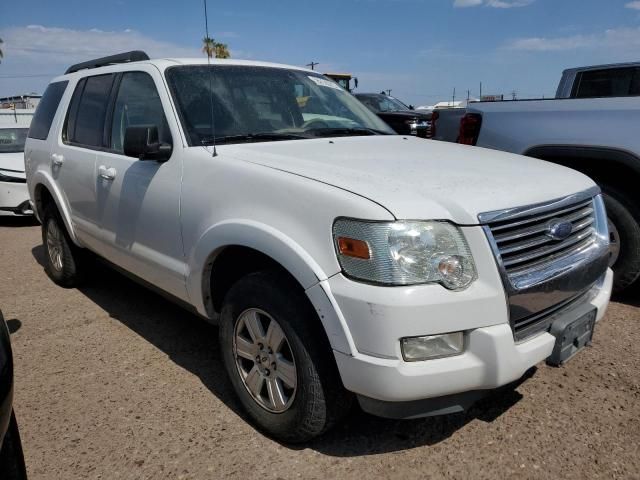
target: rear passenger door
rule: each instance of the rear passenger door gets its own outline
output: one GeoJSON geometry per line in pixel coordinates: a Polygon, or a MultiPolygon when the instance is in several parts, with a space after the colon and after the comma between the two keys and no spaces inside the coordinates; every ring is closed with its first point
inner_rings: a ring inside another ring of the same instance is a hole
{"type": "Polygon", "coordinates": [[[106,119],[105,148],[96,153],[96,170],[95,174],[97,219],[101,230],[101,243],[98,252],[118,266],[186,301],[185,278],[185,263],[182,245],[180,219],[180,195],[182,171],[180,140],[175,121],[168,122],[169,115],[173,115],[164,83],[159,71],[152,66],[138,66],[139,70],[119,73],[113,90],[110,108],[106,119]],[[158,127],[160,143],[173,144],[173,153],[168,161],[139,160],[124,155],[123,144],[127,127],[154,125],[158,127]]]}
{"type": "Polygon", "coordinates": [[[110,98],[116,76],[114,73],[84,77],[78,81],[69,105],[62,130],[61,142],[53,146],[51,158],[53,175],[65,196],[70,210],[77,235],[82,243],[94,250],[100,245],[98,221],[99,217],[96,205],[96,180],[95,169],[96,153],[103,147],[105,119],[110,98]]]}

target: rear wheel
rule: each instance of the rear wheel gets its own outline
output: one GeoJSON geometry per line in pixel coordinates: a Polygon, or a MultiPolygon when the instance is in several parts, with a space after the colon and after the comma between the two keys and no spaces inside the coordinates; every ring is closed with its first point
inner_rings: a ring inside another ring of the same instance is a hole
{"type": "Polygon", "coordinates": [[[621,292],[635,283],[640,277],[640,212],[633,202],[626,197],[623,193],[611,187],[603,186],[604,198],[607,212],[610,235],[610,265],[614,271],[614,291],[621,292]]]}
{"type": "Polygon", "coordinates": [[[57,284],[66,288],[71,288],[80,285],[85,277],[87,259],[85,252],[74,244],[69,235],[57,209],[49,203],[44,209],[42,221],[42,240],[45,251],[45,270],[49,277],[57,284]]]}
{"type": "Polygon", "coordinates": [[[233,386],[243,406],[257,426],[276,438],[288,442],[300,442],[308,440],[326,431],[348,411],[351,403],[351,395],[343,387],[327,340],[315,312],[298,286],[285,275],[278,272],[266,271],[251,274],[239,280],[226,295],[222,311],[220,331],[220,343],[224,364],[233,386]]]}

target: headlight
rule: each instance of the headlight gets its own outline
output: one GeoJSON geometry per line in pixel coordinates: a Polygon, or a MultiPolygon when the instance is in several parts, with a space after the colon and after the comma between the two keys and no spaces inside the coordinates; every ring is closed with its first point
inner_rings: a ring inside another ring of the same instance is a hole
{"type": "Polygon", "coordinates": [[[462,232],[455,226],[445,221],[417,221],[371,222],[348,219],[339,219],[334,224],[334,241],[339,262],[344,272],[350,277],[375,283],[394,285],[408,285],[437,282],[449,289],[456,290],[467,288],[477,276],[472,256],[462,232]]]}

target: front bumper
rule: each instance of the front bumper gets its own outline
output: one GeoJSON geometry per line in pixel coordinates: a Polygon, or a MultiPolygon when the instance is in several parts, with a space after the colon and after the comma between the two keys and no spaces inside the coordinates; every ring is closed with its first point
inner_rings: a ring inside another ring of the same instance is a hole
{"type": "MultiPolygon", "coordinates": [[[[491,389],[506,385],[522,377],[526,371],[551,355],[556,338],[549,333],[544,332],[517,343],[505,315],[494,325],[469,330],[466,335],[466,350],[462,355],[420,362],[409,363],[397,358],[381,358],[359,352],[352,356],[333,351],[345,388],[363,397],[361,404],[364,408],[378,415],[398,417],[392,413],[385,415],[384,403],[388,403],[389,412],[399,412],[398,406],[405,402],[412,402],[406,414],[412,417],[434,414],[425,402],[425,411],[416,411],[416,401],[449,396],[457,402],[456,394],[491,389]]],[[[579,317],[591,309],[597,308],[596,322],[604,315],[611,293],[613,272],[609,269],[602,280],[589,291],[556,315],[579,317]]],[[[439,402],[435,411],[439,413],[455,412],[439,402]]],[[[456,324],[449,324],[449,331],[462,329],[456,324]]],[[[482,310],[478,308],[478,315],[482,315],[482,310]]]]}
{"type": "Polygon", "coordinates": [[[0,182],[0,216],[17,216],[32,215],[33,211],[29,199],[29,195],[27,185],[26,183],[10,182],[0,182]]]}

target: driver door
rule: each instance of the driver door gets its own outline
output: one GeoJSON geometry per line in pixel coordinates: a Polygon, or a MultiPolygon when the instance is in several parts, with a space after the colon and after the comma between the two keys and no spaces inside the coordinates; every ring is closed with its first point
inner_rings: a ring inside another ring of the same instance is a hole
{"type": "Polygon", "coordinates": [[[181,149],[174,149],[168,161],[141,160],[124,155],[123,145],[126,131],[129,126],[155,125],[158,129],[160,141],[171,145],[180,138],[178,132],[167,122],[167,113],[171,114],[168,96],[159,72],[153,67],[140,66],[140,70],[123,72],[117,78],[111,105],[112,109],[106,120],[107,126],[108,148],[96,153],[96,190],[98,215],[102,241],[100,247],[103,256],[124,269],[179,298],[186,300],[184,255],[182,246],[180,216],[180,202],[182,167],[181,149]]]}

